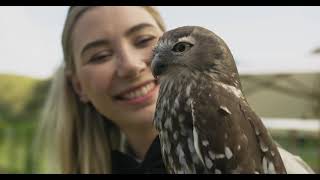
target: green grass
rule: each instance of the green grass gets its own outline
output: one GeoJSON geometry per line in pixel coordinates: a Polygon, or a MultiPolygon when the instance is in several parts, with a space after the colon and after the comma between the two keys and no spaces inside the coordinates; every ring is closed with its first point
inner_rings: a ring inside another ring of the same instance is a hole
{"type": "Polygon", "coordinates": [[[0,137],[0,169],[5,170],[10,173],[23,173],[27,172],[28,168],[27,160],[28,156],[28,152],[32,145],[32,140],[34,136],[35,123],[31,121],[27,122],[21,122],[15,126],[8,125],[7,128],[1,130],[0,137]]]}
{"type": "Polygon", "coordinates": [[[21,173],[30,172],[29,168],[30,164],[27,158],[28,151],[32,145],[31,141],[34,135],[39,117],[39,114],[49,88],[50,80],[40,80],[27,77],[12,75],[0,74],[0,173],[6,172],[13,173],[21,173]]]}
{"type": "Polygon", "coordinates": [[[2,114],[6,119],[8,115],[10,115],[19,114],[24,108],[26,104],[32,97],[33,90],[39,81],[35,79],[31,78],[9,75],[0,75],[0,94],[1,92],[0,101],[0,108],[3,113],[8,112],[6,114],[2,114]]]}

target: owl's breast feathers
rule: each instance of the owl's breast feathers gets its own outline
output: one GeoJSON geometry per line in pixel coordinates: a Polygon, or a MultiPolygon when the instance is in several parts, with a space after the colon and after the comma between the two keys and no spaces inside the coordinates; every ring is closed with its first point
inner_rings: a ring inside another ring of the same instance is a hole
{"type": "MultiPolygon", "coordinates": [[[[193,168],[188,164],[200,159],[202,165],[208,172],[215,173],[285,173],[284,166],[276,146],[261,120],[250,107],[243,96],[241,90],[233,86],[224,84],[203,73],[191,73],[188,75],[182,74],[181,77],[162,83],[156,109],[155,120],[155,124],[160,132],[160,137],[162,144],[167,146],[178,153],[171,153],[170,157],[166,157],[164,161],[172,167],[173,173],[178,166],[181,169],[186,160],[188,167],[193,168]],[[180,151],[179,143],[183,150],[184,151],[180,151]],[[175,160],[179,162],[175,166],[175,160]]],[[[164,147],[162,152],[166,155],[170,154],[164,147]]]]}

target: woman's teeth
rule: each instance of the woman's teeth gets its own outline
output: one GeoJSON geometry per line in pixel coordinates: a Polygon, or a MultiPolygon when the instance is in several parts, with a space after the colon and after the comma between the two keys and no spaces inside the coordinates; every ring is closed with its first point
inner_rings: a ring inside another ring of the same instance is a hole
{"type": "Polygon", "coordinates": [[[128,99],[128,100],[133,99],[144,96],[148,93],[149,93],[151,89],[153,89],[155,85],[154,82],[150,82],[152,83],[149,83],[144,86],[140,87],[140,88],[135,90],[135,91],[130,92],[124,95],[123,94],[123,98],[128,99]]]}

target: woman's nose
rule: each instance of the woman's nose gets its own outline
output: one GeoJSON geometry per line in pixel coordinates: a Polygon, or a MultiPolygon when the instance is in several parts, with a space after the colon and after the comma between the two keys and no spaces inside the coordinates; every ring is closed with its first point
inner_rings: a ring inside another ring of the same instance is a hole
{"type": "Polygon", "coordinates": [[[130,78],[138,76],[147,66],[142,57],[141,53],[135,51],[131,51],[128,49],[124,49],[124,48],[120,51],[118,61],[117,74],[119,77],[126,78],[130,78]]]}

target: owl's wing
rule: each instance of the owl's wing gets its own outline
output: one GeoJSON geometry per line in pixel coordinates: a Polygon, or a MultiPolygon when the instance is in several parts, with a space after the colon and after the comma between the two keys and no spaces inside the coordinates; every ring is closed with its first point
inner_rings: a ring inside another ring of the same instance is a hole
{"type": "Polygon", "coordinates": [[[285,173],[284,166],[276,146],[261,120],[251,108],[243,97],[241,91],[219,84],[212,84],[210,88],[205,88],[200,92],[195,92],[191,106],[193,125],[194,144],[198,155],[207,169],[211,172],[216,173],[285,173]]]}

